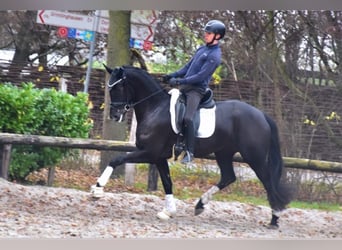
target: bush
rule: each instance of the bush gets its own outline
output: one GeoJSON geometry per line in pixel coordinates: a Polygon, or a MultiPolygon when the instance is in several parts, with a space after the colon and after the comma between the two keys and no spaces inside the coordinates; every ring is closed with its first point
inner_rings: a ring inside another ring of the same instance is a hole
{"type": "MultiPolygon", "coordinates": [[[[89,114],[89,109],[87,103],[88,99],[88,95],[84,93],[79,93],[75,96],[52,89],[37,90],[32,83],[25,83],[19,88],[10,84],[0,84],[0,131],[11,133],[29,134],[81,138],[87,138],[91,127],[91,120],[88,118],[89,114]]],[[[32,172],[41,168],[55,165],[73,150],[53,147],[44,147],[24,145],[15,145],[12,150],[11,161],[9,172],[10,179],[22,181],[32,172]]]]}
{"type": "Polygon", "coordinates": [[[26,133],[28,134],[34,131],[39,124],[34,123],[35,110],[35,106],[37,101],[38,95],[38,91],[34,89],[32,84],[24,84],[22,90],[10,84],[1,84],[0,87],[0,129],[2,132],[15,133],[26,133]]]}

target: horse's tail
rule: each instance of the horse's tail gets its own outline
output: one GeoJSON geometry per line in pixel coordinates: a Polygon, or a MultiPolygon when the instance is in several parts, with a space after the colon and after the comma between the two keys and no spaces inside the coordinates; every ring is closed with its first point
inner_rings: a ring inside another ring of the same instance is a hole
{"type": "Polygon", "coordinates": [[[266,114],[264,114],[265,118],[267,121],[271,129],[271,141],[267,164],[267,169],[269,170],[270,178],[271,189],[269,193],[269,197],[268,198],[272,209],[280,211],[284,209],[288,203],[289,204],[292,198],[292,191],[289,186],[285,183],[285,179],[282,179],[283,161],[280,148],[279,135],[277,126],[275,122],[266,114]]]}

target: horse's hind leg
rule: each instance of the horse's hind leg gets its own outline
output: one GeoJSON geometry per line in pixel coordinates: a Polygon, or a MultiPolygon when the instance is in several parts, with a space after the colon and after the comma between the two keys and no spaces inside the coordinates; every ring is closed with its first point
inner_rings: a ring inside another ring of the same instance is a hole
{"type": "Polygon", "coordinates": [[[271,181],[271,175],[268,168],[267,163],[264,161],[260,160],[259,163],[255,163],[258,161],[254,161],[253,163],[249,163],[250,167],[252,168],[263,185],[266,191],[268,200],[272,210],[272,215],[271,222],[266,226],[271,229],[275,229],[279,227],[278,222],[278,220],[280,216],[280,211],[283,210],[283,207],[279,206],[279,202],[277,200],[277,192],[272,185],[271,181]]]}
{"type": "Polygon", "coordinates": [[[233,155],[231,154],[227,154],[226,152],[220,151],[222,152],[216,152],[215,154],[217,163],[219,167],[221,175],[220,181],[215,185],[211,187],[208,191],[203,194],[198,202],[195,207],[195,215],[197,215],[203,212],[204,210],[204,205],[208,203],[212,198],[213,195],[220,190],[221,190],[226,187],[230,184],[234,182],[236,178],[233,167],[233,155]]]}
{"type": "Polygon", "coordinates": [[[273,193],[274,191],[271,186],[270,180],[270,176],[260,173],[257,172],[259,171],[255,171],[259,179],[262,183],[266,191],[268,200],[270,205],[272,209],[272,215],[271,222],[266,226],[269,228],[270,228],[274,229],[279,227],[278,220],[280,216],[280,209],[279,209],[274,206],[273,198],[273,193]]]}

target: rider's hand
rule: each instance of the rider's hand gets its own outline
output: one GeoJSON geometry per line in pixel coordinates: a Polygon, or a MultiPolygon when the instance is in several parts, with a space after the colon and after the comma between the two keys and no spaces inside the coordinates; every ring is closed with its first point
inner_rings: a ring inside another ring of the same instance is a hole
{"type": "Polygon", "coordinates": [[[172,86],[180,84],[179,83],[179,79],[175,78],[171,78],[169,81],[169,84],[172,86]]]}
{"type": "Polygon", "coordinates": [[[163,82],[167,83],[172,77],[171,75],[166,75],[162,76],[162,78],[163,82]]]}

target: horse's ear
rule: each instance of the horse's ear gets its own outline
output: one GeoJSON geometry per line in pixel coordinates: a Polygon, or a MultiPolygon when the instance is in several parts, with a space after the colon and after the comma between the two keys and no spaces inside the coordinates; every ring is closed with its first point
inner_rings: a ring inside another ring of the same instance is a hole
{"type": "Polygon", "coordinates": [[[103,65],[108,73],[111,74],[113,70],[107,66],[103,63],[103,65]]]}

